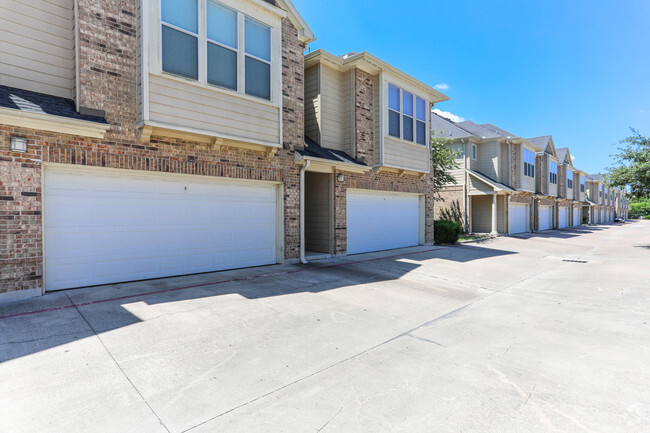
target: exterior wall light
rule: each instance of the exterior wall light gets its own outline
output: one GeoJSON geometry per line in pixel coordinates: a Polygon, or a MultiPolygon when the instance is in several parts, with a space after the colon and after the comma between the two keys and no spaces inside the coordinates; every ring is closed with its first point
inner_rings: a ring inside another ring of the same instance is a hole
{"type": "Polygon", "coordinates": [[[27,152],[27,145],[28,141],[27,138],[18,136],[12,136],[10,139],[10,150],[16,152],[27,152]]]}
{"type": "Polygon", "coordinates": [[[345,178],[343,173],[339,173],[337,176],[337,180],[340,182],[342,182],[346,179],[345,178]]]}

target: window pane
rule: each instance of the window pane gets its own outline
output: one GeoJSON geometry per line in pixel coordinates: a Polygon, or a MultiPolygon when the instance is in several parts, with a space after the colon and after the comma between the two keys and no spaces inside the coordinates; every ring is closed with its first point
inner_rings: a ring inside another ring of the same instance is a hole
{"type": "Polygon", "coordinates": [[[409,141],[413,141],[413,135],[414,131],[413,118],[407,116],[403,116],[403,134],[402,138],[405,140],[409,141]]]}
{"type": "Polygon", "coordinates": [[[189,78],[198,79],[198,43],[197,38],[162,25],[162,66],[164,71],[189,78]]]}
{"type": "Polygon", "coordinates": [[[395,137],[399,138],[400,136],[400,114],[394,111],[390,110],[389,111],[389,135],[395,137]]]}
{"type": "Polygon", "coordinates": [[[237,37],[237,13],[233,10],[222,5],[213,0],[208,0],[207,5],[207,37],[212,40],[216,41],[234,48],[238,48],[237,37]]]}
{"type": "Polygon", "coordinates": [[[245,63],[245,90],[246,94],[260,97],[269,100],[271,99],[270,88],[270,65],[252,58],[246,56],[245,63]]]}
{"type": "Polygon", "coordinates": [[[418,144],[426,145],[426,123],[418,121],[416,121],[416,136],[417,140],[416,140],[418,144]]]}
{"type": "Polygon", "coordinates": [[[419,120],[426,122],[426,101],[421,98],[417,97],[416,100],[416,118],[419,120]]]}
{"type": "Polygon", "coordinates": [[[246,19],[245,36],[245,47],[246,53],[250,54],[265,60],[270,61],[270,28],[259,23],[247,17],[246,19]]]}
{"type": "Polygon", "coordinates": [[[412,94],[408,92],[404,91],[402,91],[403,97],[403,114],[413,117],[414,115],[414,98],[412,94]]]}
{"type": "Polygon", "coordinates": [[[194,33],[198,33],[198,7],[197,0],[162,0],[161,5],[161,17],[163,21],[194,33]]]}
{"type": "Polygon", "coordinates": [[[237,90],[237,53],[233,51],[208,42],[207,75],[207,79],[208,83],[228,88],[233,90],[237,90]]]}
{"type": "Polygon", "coordinates": [[[388,90],[389,108],[396,111],[401,111],[400,98],[400,89],[397,87],[390,84],[388,86],[388,90]]]}

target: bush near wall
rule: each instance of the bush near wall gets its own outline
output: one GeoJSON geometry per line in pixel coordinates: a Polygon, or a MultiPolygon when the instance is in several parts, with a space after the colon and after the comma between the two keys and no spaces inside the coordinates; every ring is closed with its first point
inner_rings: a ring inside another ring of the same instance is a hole
{"type": "Polygon", "coordinates": [[[434,222],[434,241],[436,245],[449,244],[455,244],[458,240],[462,232],[462,225],[456,222],[448,220],[439,220],[434,222]]]}

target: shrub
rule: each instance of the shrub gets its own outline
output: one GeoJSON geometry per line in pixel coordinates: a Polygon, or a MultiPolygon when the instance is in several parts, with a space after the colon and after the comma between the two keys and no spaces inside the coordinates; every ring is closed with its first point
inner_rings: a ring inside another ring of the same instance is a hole
{"type": "Polygon", "coordinates": [[[583,217],[582,224],[584,225],[588,225],[589,223],[589,218],[590,217],[587,216],[583,217]]]}
{"type": "Polygon", "coordinates": [[[650,215],[647,215],[643,217],[645,218],[643,219],[650,220],[650,215]]]}
{"type": "Polygon", "coordinates": [[[435,244],[439,245],[444,244],[453,244],[457,242],[462,231],[462,225],[456,222],[448,220],[439,220],[434,222],[434,238],[435,244]]]}

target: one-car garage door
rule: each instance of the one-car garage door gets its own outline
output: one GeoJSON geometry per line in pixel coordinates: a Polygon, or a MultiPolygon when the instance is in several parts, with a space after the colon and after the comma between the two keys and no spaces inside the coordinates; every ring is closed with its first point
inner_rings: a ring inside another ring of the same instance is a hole
{"type": "Polygon", "coordinates": [[[524,233],[529,231],[528,226],[529,205],[523,204],[511,203],[510,210],[510,234],[524,233]]]}
{"type": "Polygon", "coordinates": [[[569,209],[568,207],[559,207],[559,210],[558,215],[559,215],[558,226],[560,228],[564,228],[568,227],[569,209]]]}
{"type": "Polygon", "coordinates": [[[579,207],[578,209],[574,209],[573,216],[573,226],[580,226],[582,223],[581,212],[581,208],[579,207]]]}
{"type": "Polygon", "coordinates": [[[353,254],[399,248],[418,245],[420,241],[420,196],[415,194],[395,194],[358,190],[347,190],[347,254],[353,254]]]}
{"type": "Polygon", "coordinates": [[[205,272],[277,263],[277,184],[234,181],[205,177],[152,174],[132,171],[99,169],[81,170],[46,167],[44,184],[45,268],[45,290],[52,290],[205,272]]]}
{"type": "Polygon", "coordinates": [[[539,230],[547,230],[551,229],[552,219],[552,206],[539,206],[539,230]]]}

